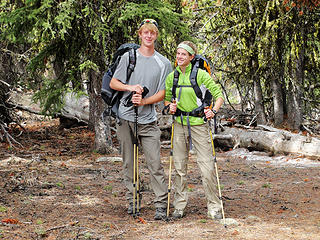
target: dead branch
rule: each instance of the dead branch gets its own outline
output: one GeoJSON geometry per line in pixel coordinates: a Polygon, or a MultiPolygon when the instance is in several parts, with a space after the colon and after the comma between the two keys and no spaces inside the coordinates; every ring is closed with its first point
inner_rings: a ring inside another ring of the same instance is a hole
{"type": "Polygon", "coordinates": [[[74,221],[76,222],[72,222],[64,225],[58,226],[53,227],[46,230],[46,232],[55,230],[67,227],[76,225],[77,223],[78,225],[78,221],[74,221]]]}
{"type": "Polygon", "coordinates": [[[15,147],[13,143],[15,143],[21,146],[22,148],[23,146],[23,145],[12,137],[8,132],[5,127],[5,124],[4,126],[1,122],[0,124],[1,130],[1,134],[0,136],[2,141],[4,140],[4,136],[5,137],[10,146],[11,147],[15,147]]]}
{"type": "Polygon", "coordinates": [[[16,109],[26,111],[30,113],[32,113],[38,115],[43,115],[40,111],[36,111],[28,107],[23,106],[18,104],[8,103],[8,106],[14,109],[16,109]]]}

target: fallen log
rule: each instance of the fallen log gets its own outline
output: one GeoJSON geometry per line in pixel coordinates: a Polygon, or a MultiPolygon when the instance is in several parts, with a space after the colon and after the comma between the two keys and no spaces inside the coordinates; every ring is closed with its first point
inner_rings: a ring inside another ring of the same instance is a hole
{"type": "MultiPolygon", "coordinates": [[[[60,113],[56,113],[55,117],[59,117],[61,127],[71,128],[72,126],[85,125],[89,122],[89,101],[88,97],[84,95],[78,96],[74,93],[67,93],[64,98],[65,104],[63,108],[60,113]]],[[[12,96],[11,101],[8,103],[11,108],[28,112],[34,114],[39,115],[43,115],[40,108],[39,104],[32,102],[32,94],[21,94],[13,93],[12,96]]]]}
{"type": "Polygon", "coordinates": [[[243,148],[247,148],[251,150],[263,151],[267,151],[276,154],[296,154],[308,157],[311,157],[320,160],[320,139],[309,135],[305,136],[300,134],[296,134],[288,131],[267,126],[263,125],[258,125],[256,128],[245,129],[237,127],[224,127],[224,131],[219,134],[222,135],[231,135],[233,138],[221,139],[215,139],[218,145],[235,148],[239,147],[243,148]]]}
{"type": "Polygon", "coordinates": [[[65,99],[65,104],[61,112],[61,115],[67,118],[75,119],[79,121],[79,122],[82,121],[88,123],[89,121],[89,100],[87,96],[86,95],[76,96],[76,94],[72,93],[67,93],[65,96],[64,101],[65,99]]]}

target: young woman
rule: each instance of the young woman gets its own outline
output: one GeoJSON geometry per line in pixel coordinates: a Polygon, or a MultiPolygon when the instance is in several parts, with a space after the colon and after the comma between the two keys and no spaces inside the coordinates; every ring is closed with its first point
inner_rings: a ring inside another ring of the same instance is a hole
{"type": "Polygon", "coordinates": [[[199,100],[191,83],[190,76],[192,69],[192,64],[191,62],[197,53],[197,48],[192,42],[184,41],[177,46],[176,57],[177,67],[175,71],[170,73],[166,79],[166,85],[165,104],[170,111],[170,113],[175,115],[173,139],[173,158],[176,175],[174,185],[175,192],[173,205],[175,209],[172,215],[175,218],[182,218],[185,212],[184,211],[188,201],[187,186],[187,170],[189,147],[193,144],[195,148],[197,156],[197,162],[201,172],[204,189],[207,200],[208,216],[213,219],[221,219],[221,206],[219,198],[217,196],[216,179],[214,173],[214,160],[211,142],[208,127],[208,123],[204,120],[204,116],[210,120],[219,110],[224,101],[222,93],[219,86],[214,82],[209,73],[199,68],[196,79],[197,84],[200,88],[209,90],[215,100],[213,108],[202,108],[202,114],[199,115],[199,111],[195,111],[202,104],[199,100]],[[178,77],[178,84],[174,87],[174,79],[178,77]],[[188,140],[188,136],[191,139],[192,143],[188,140]]]}

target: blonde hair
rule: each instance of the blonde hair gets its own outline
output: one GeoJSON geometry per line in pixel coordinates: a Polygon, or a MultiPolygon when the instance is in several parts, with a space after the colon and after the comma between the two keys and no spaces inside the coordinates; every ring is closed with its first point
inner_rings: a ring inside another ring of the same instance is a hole
{"type": "MultiPolygon", "coordinates": [[[[184,41],[179,44],[185,44],[192,48],[194,51],[196,56],[197,52],[197,47],[193,42],[189,41],[184,41]]],[[[189,52],[188,53],[191,55],[189,52]]]]}
{"type": "Polygon", "coordinates": [[[157,35],[159,35],[159,31],[155,24],[151,23],[144,23],[138,30],[138,34],[141,34],[144,29],[146,29],[157,33],[157,35]]]}

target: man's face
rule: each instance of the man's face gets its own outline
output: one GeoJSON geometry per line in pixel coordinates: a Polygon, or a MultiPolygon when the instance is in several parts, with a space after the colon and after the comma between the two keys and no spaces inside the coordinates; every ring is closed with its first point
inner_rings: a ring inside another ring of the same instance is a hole
{"type": "Polygon", "coordinates": [[[139,33],[139,37],[141,38],[141,45],[150,46],[151,46],[155,43],[154,42],[157,38],[157,32],[153,31],[154,30],[150,30],[146,28],[144,29],[139,33]]]}

